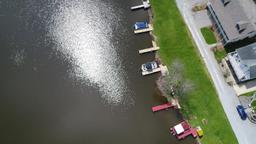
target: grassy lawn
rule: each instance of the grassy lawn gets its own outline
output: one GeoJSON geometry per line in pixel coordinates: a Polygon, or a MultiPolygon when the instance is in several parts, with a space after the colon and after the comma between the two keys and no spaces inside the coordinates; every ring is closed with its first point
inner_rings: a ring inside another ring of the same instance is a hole
{"type": "Polygon", "coordinates": [[[254,107],[256,107],[256,101],[253,101],[251,105],[254,107]]]}
{"type": "Polygon", "coordinates": [[[253,95],[256,91],[254,91],[244,94],[240,95],[242,96],[249,96],[249,97],[253,95]]]}
{"type": "Polygon", "coordinates": [[[205,39],[208,44],[212,44],[216,43],[216,39],[213,32],[212,31],[209,27],[205,27],[201,29],[201,32],[205,39]]]}
{"type": "Polygon", "coordinates": [[[253,109],[256,110],[256,101],[253,101],[251,105],[252,105],[253,109]]]}
{"type": "Polygon", "coordinates": [[[194,126],[200,125],[203,129],[205,134],[201,141],[204,144],[236,144],[238,143],[229,123],[224,112],[212,82],[200,57],[197,49],[193,43],[189,32],[176,6],[175,0],[151,0],[151,2],[154,14],[154,33],[157,37],[157,41],[160,46],[159,54],[165,64],[169,66],[173,59],[178,59],[184,63],[185,69],[185,75],[188,79],[192,80],[195,85],[195,90],[188,95],[182,98],[181,103],[183,108],[183,112],[185,115],[194,126]],[[206,118],[207,124],[203,125],[201,120],[206,118]]]}
{"type": "Polygon", "coordinates": [[[216,50],[214,53],[216,60],[220,63],[222,59],[226,57],[227,54],[225,50],[224,49],[222,50],[216,50]]]}

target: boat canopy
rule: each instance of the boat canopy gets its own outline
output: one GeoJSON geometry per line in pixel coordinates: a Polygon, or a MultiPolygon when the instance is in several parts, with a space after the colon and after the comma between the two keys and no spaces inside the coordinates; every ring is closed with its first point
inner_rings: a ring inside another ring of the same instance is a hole
{"type": "Polygon", "coordinates": [[[140,29],[148,28],[148,23],[146,22],[136,22],[134,25],[134,29],[137,29],[135,30],[140,29]]]}
{"type": "Polygon", "coordinates": [[[146,63],[146,67],[148,70],[152,70],[153,68],[151,63],[146,63]]]}
{"type": "Polygon", "coordinates": [[[183,124],[179,124],[175,126],[174,127],[174,128],[177,134],[182,134],[180,133],[184,132],[184,129],[182,125],[183,124]]]}

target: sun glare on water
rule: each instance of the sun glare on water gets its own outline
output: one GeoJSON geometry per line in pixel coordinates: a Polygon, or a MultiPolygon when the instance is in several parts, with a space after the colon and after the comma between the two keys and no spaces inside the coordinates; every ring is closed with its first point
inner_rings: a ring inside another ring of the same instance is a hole
{"type": "Polygon", "coordinates": [[[110,104],[118,104],[125,103],[127,93],[127,89],[125,73],[121,66],[121,62],[114,46],[111,41],[112,35],[112,27],[116,27],[114,21],[118,18],[118,14],[114,13],[110,5],[107,5],[102,2],[98,2],[89,0],[86,4],[81,1],[76,1],[72,2],[68,1],[62,1],[52,16],[52,22],[49,33],[57,45],[55,50],[63,55],[67,60],[71,62],[72,66],[71,74],[80,80],[85,81],[89,85],[96,85],[105,101],[110,104]]]}

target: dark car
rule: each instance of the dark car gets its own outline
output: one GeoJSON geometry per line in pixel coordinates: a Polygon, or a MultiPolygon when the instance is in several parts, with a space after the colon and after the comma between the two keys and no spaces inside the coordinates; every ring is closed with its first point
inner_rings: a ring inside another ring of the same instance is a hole
{"type": "Polygon", "coordinates": [[[242,105],[238,105],[236,108],[242,120],[245,120],[247,117],[247,115],[243,106],[242,105]]]}

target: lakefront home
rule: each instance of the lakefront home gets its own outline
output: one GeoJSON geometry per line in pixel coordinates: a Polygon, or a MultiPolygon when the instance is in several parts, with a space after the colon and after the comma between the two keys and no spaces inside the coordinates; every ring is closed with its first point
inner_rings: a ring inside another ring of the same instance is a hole
{"type": "Polygon", "coordinates": [[[219,36],[221,40],[221,41],[225,47],[230,47],[237,46],[238,42],[241,46],[241,43],[246,43],[243,45],[246,45],[255,42],[256,34],[256,0],[210,0],[207,4],[207,8],[208,14],[213,24],[214,29],[215,29],[219,36]]]}
{"type": "Polygon", "coordinates": [[[231,66],[238,81],[239,82],[247,81],[248,80],[255,79],[256,77],[256,43],[254,43],[238,49],[235,50],[235,51],[228,54],[228,60],[231,66]]]}

